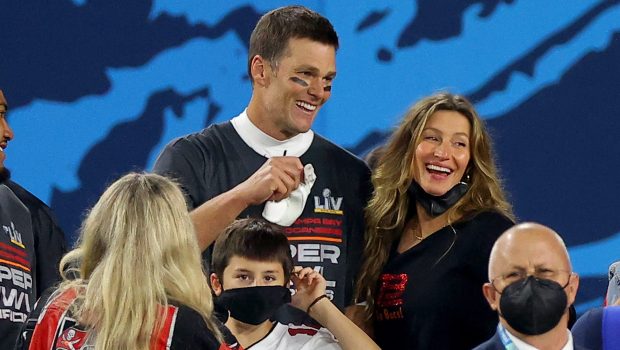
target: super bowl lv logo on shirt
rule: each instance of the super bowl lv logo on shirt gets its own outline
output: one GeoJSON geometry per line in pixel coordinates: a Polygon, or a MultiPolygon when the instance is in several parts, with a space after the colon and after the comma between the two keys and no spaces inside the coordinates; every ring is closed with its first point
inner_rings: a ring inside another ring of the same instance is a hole
{"type": "Polygon", "coordinates": [[[30,310],[30,298],[32,287],[31,264],[24,246],[19,228],[11,221],[9,220],[2,223],[2,238],[0,241],[0,296],[1,298],[0,319],[20,323],[25,321],[30,310]]]}
{"type": "Polygon", "coordinates": [[[343,197],[331,197],[331,191],[328,187],[322,190],[322,197],[314,196],[314,213],[327,213],[332,214],[343,215],[341,208],[343,197]]]}
{"type": "Polygon", "coordinates": [[[340,267],[339,262],[342,252],[344,223],[343,198],[332,196],[332,191],[328,188],[323,188],[318,195],[313,195],[313,203],[308,201],[304,214],[290,227],[284,228],[291,244],[291,253],[299,264],[305,266],[312,266],[318,272],[324,275],[327,281],[327,289],[326,293],[330,299],[334,299],[334,290],[337,284],[336,276],[340,270],[344,271],[344,266],[340,267]]]}

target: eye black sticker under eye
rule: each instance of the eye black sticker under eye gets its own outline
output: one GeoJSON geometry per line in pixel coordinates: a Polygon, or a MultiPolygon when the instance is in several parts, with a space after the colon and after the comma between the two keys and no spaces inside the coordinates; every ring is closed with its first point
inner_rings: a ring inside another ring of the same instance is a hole
{"type": "Polygon", "coordinates": [[[330,85],[328,86],[324,86],[323,90],[326,92],[330,92],[332,90],[332,86],[330,85]]]}
{"type": "Polygon", "coordinates": [[[303,87],[308,87],[309,85],[309,83],[304,80],[297,77],[290,77],[290,80],[295,83],[303,87]]]}

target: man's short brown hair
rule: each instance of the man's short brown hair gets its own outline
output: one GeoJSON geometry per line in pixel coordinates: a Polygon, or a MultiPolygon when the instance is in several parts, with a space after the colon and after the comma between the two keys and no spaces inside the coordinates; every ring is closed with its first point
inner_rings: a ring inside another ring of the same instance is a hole
{"type": "Polygon", "coordinates": [[[314,41],[333,46],[337,50],[339,46],[338,36],[329,20],[318,13],[302,6],[286,6],[271,11],[262,16],[251,34],[248,55],[248,75],[252,80],[251,67],[252,59],[257,55],[259,55],[269,62],[273,70],[276,70],[278,61],[286,51],[288,44],[290,38],[306,38],[314,41]]]}

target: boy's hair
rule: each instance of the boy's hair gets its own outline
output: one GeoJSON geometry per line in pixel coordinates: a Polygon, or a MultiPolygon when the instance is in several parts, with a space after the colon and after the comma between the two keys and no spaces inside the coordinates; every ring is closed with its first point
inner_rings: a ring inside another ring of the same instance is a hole
{"type": "Polygon", "coordinates": [[[282,264],[285,280],[289,281],[293,266],[293,261],[288,240],[280,228],[262,219],[250,218],[235,220],[217,239],[214,245],[212,256],[211,272],[215,273],[223,284],[223,273],[233,255],[252,260],[261,261],[276,261],[282,264]]]}
{"type": "Polygon", "coordinates": [[[306,38],[314,41],[333,46],[337,50],[339,46],[338,36],[329,20],[318,13],[302,6],[286,6],[270,11],[261,17],[251,35],[250,40],[248,54],[248,72],[250,79],[252,79],[251,68],[252,59],[257,55],[261,56],[269,62],[273,70],[277,70],[277,64],[279,59],[285,54],[288,47],[289,39],[294,38],[306,38]]]}

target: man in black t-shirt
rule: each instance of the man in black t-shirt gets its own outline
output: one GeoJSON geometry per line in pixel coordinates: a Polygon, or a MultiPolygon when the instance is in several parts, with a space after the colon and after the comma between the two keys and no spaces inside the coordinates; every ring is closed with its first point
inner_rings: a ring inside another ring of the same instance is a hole
{"type": "Polygon", "coordinates": [[[42,202],[18,185],[10,180],[10,171],[3,165],[6,158],[4,151],[14,136],[6,118],[8,103],[0,89],[0,283],[0,349],[12,349],[16,341],[21,324],[26,321],[28,315],[37,299],[45,288],[49,287],[59,279],[58,270],[58,263],[65,250],[64,236],[53,220],[48,207],[42,202]]]}
{"type": "MultiPolygon", "coordinates": [[[[327,278],[328,295],[340,309],[349,305],[361,257],[363,241],[363,209],[370,194],[370,171],[361,160],[313,132],[311,126],[318,112],[330,97],[332,82],[336,74],[335,55],[338,45],[338,37],[329,21],[317,13],[301,6],[288,6],[269,12],[260,19],[250,38],[248,73],[253,85],[252,96],[246,110],[232,120],[175,140],[168,144],[157,160],[154,171],[175,178],[185,190],[201,248],[206,250],[222,231],[237,217],[262,216],[285,227],[296,263],[311,266],[327,278]]],[[[204,259],[210,260],[208,249],[204,259]]]]}

